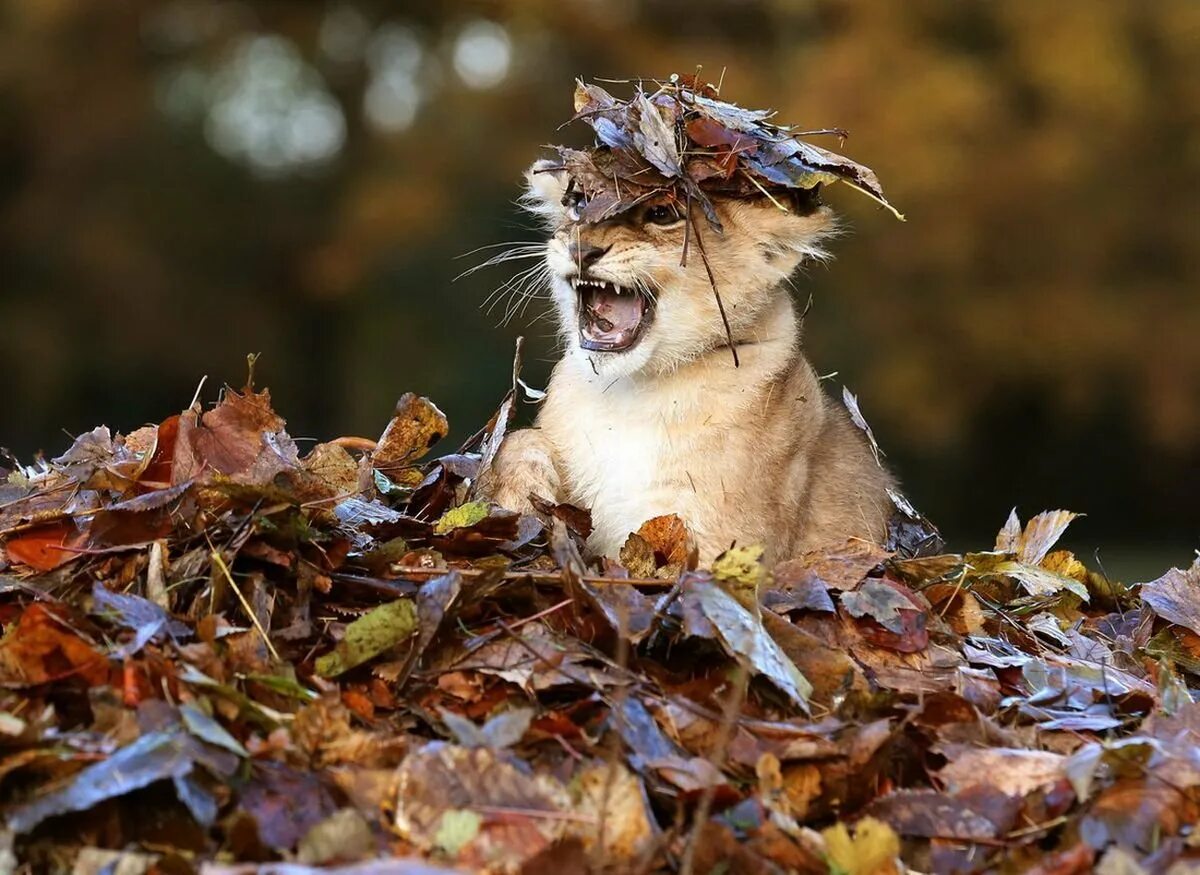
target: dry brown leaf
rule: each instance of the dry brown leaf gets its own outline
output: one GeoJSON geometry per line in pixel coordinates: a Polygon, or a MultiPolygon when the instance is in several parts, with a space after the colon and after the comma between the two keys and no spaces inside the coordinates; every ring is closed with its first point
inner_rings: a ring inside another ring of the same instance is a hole
{"type": "Polygon", "coordinates": [[[371,455],[372,465],[387,476],[410,465],[426,453],[434,444],[448,433],[449,428],[447,418],[429,399],[407,392],[397,402],[395,413],[379,439],[375,450],[371,455]]]}
{"type": "Polygon", "coordinates": [[[1184,627],[1196,634],[1200,634],[1200,558],[1188,570],[1173,568],[1154,581],[1141,585],[1141,596],[1157,615],[1168,621],[1184,627]]]}
{"type": "Polygon", "coordinates": [[[947,792],[954,794],[979,784],[984,784],[1011,796],[1023,797],[1038,790],[1052,785],[1065,778],[1064,765],[1065,759],[1062,755],[1045,751],[1003,748],[972,748],[961,745],[943,745],[938,749],[949,761],[938,773],[938,777],[945,783],[947,792]]]}
{"type": "Polygon", "coordinates": [[[997,537],[995,550],[999,552],[1016,554],[1017,561],[1032,566],[1039,565],[1060,538],[1070,523],[1081,515],[1063,510],[1047,511],[1037,514],[1020,530],[1019,520],[1014,509],[997,537]]]}
{"type": "Polygon", "coordinates": [[[597,763],[584,768],[574,776],[570,787],[576,813],[591,822],[570,824],[568,832],[582,840],[585,849],[607,861],[629,866],[641,859],[654,846],[658,831],[652,817],[646,792],[639,777],[620,763],[597,763]]]}
{"type": "Polygon", "coordinates": [[[401,835],[426,852],[441,848],[465,866],[492,866],[501,871],[512,871],[557,841],[578,818],[573,816],[570,796],[559,782],[545,774],[528,774],[506,755],[486,747],[466,748],[434,741],[406,756],[397,775],[395,826],[401,835]]]}

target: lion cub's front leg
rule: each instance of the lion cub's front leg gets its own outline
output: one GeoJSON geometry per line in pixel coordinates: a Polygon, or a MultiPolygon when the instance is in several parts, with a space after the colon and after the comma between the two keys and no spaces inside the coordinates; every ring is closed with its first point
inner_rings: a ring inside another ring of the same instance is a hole
{"type": "Polygon", "coordinates": [[[555,466],[551,444],[538,429],[523,429],[508,434],[488,469],[481,474],[478,486],[480,493],[506,509],[522,513],[532,512],[531,494],[554,503],[559,500],[560,478],[555,466]]]}

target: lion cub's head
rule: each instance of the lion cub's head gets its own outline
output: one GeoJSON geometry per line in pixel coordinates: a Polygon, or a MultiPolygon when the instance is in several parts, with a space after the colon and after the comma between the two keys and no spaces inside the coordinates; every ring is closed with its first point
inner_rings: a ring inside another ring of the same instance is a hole
{"type": "Polygon", "coordinates": [[[756,326],[787,292],[786,279],[805,259],[826,257],[819,243],[835,230],[831,211],[812,193],[801,192],[785,204],[766,199],[713,199],[724,232],[717,233],[696,207],[692,232],[688,232],[682,209],[667,201],[648,201],[609,221],[591,224],[578,221],[579,197],[564,171],[549,162],[536,162],[527,173],[526,207],[544,219],[552,234],[546,253],[561,330],[569,354],[600,374],[615,376],[670,370],[729,342],[700,247],[701,242],[726,311],[732,336],[739,342],[755,340],[756,326]],[[684,264],[685,235],[690,235],[684,264]]]}

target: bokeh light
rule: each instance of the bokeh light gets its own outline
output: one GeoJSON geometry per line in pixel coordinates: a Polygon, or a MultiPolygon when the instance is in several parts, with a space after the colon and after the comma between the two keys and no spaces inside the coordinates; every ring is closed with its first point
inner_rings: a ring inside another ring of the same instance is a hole
{"type": "Polygon", "coordinates": [[[340,105],[327,90],[319,73],[304,61],[294,44],[281,36],[252,36],[236,47],[230,58],[213,78],[205,132],[210,145],[227,157],[245,162],[255,170],[270,174],[326,163],[337,154],[345,141],[345,122],[340,105]]]}

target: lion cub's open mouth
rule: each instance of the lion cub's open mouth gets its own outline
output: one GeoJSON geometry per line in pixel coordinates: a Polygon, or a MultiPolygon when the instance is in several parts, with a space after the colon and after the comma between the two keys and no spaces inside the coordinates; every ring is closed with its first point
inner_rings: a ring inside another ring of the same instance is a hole
{"type": "Polygon", "coordinates": [[[634,289],[599,280],[577,278],[571,281],[578,297],[580,344],[583,349],[595,351],[617,352],[629,349],[637,342],[653,314],[652,301],[634,289]]]}

